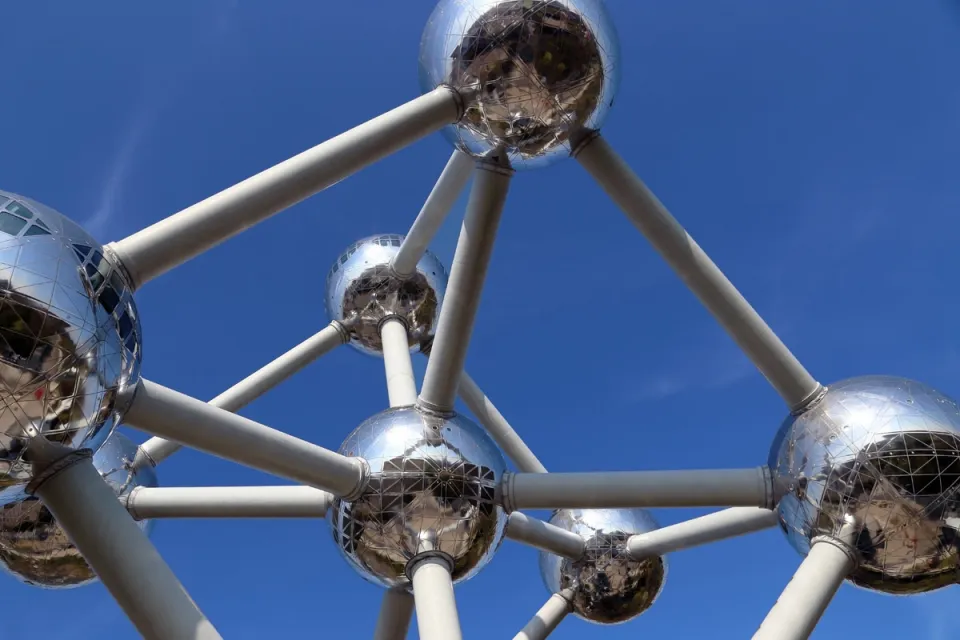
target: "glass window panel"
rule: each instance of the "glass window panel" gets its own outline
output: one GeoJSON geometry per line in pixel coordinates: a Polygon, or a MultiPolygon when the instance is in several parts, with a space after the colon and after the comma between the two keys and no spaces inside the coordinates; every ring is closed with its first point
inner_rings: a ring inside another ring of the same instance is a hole
{"type": "Polygon", "coordinates": [[[50,235],[50,231],[34,224],[30,226],[24,234],[25,236],[50,235]]]}
{"type": "Polygon", "coordinates": [[[6,212],[0,212],[0,232],[15,236],[27,225],[26,221],[18,217],[12,215],[6,212]]]}
{"type": "Polygon", "coordinates": [[[29,209],[23,205],[16,201],[12,201],[6,205],[6,210],[28,219],[33,217],[33,212],[29,209]]]}
{"type": "Polygon", "coordinates": [[[99,301],[101,305],[108,314],[112,314],[114,310],[120,302],[119,296],[116,290],[111,286],[109,285],[104,287],[99,296],[99,301]]]}
{"type": "Polygon", "coordinates": [[[119,333],[122,339],[126,339],[132,331],[133,327],[133,323],[126,311],[118,318],[119,333]]]}

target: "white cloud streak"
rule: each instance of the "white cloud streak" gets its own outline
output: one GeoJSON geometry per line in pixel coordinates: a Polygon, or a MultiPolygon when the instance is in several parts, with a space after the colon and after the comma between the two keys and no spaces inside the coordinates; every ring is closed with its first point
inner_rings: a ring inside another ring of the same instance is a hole
{"type": "MultiPolygon", "coordinates": [[[[166,107],[179,91],[183,81],[182,69],[164,69],[159,78],[155,74],[144,77],[144,86],[149,87],[119,137],[119,144],[106,168],[96,208],[92,216],[82,222],[82,226],[92,235],[99,239],[113,227],[119,213],[124,212],[123,203],[126,184],[140,157],[141,150],[166,107]]],[[[202,21],[202,25],[193,39],[199,46],[191,57],[201,59],[216,58],[226,45],[236,26],[239,0],[218,0],[213,3],[213,14],[202,21]]]]}
{"type": "Polygon", "coordinates": [[[125,185],[133,167],[143,142],[156,121],[160,111],[158,106],[145,101],[136,111],[120,138],[120,143],[107,168],[101,189],[97,206],[92,216],[83,222],[83,227],[94,237],[101,238],[122,208],[122,201],[125,185]]]}

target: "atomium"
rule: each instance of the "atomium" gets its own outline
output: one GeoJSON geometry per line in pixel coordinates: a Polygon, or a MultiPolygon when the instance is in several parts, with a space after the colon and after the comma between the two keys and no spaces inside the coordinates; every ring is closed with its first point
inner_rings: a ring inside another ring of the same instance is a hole
{"type": "MultiPolygon", "coordinates": [[[[0,507],[0,567],[27,584],[48,588],[68,588],[86,585],[96,580],[95,574],[48,510],[36,497],[29,496],[0,507]]],[[[94,466],[118,497],[127,496],[135,487],[156,487],[158,482],[152,466],[133,467],[139,447],[121,433],[115,431],[92,458],[94,466]]],[[[148,536],[153,527],[153,520],[142,520],[137,523],[148,536]]]]}
{"type": "Polygon", "coordinates": [[[400,235],[379,235],[363,239],[349,246],[334,263],[328,272],[326,284],[326,308],[330,318],[343,324],[349,332],[351,345],[362,352],[372,355],[383,353],[379,328],[380,322],[387,317],[398,317],[406,323],[411,349],[417,351],[431,340],[434,334],[447,282],[447,274],[443,266],[432,253],[426,251],[417,264],[415,273],[406,278],[398,276],[391,267],[391,260],[398,252],[403,240],[400,235]]]}
{"type": "Polygon", "coordinates": [[[860,524],[856,545],[861,560],[848,579],[861,587],[892,594],[922,593],[955,583],[960,573],[960,409],[956,402],[932,388],[910,380],[891,377],[869,376],[845,380],[829,386],[823,398],[798,417],[790,416],[782,426],[772,447],[769,464],[785,493],[778,506],[782,526],[791,544],[802,554],[808,553],[811,541],[819,536],[836,536],[848,515],[860,524]]]}
{"type": "Polygon", "coordinates": [[[75,223],[48,207],[12,193],[0,191],[0,343],[0,502],[21,499],[23,486],[32,478],[33,464],[24,455],[32,438],[39,436],[74,449],[100,447],[120,420],[125,407],[118,400],[122,391],[138,383],[141,354],[139,320],[127,279],[103,248],[75,223]]]}
{"type": "Polygon", "coordinates": [[[451,561],[453,581],[458,582],[470,578],[491,560],[504,535],[506,517],[496,498],[497,485],[506,467],[502,454],[484,430],[463,416],[438,416],[414,407],[391,408],[367,420],[346,439],[339,452],[345,455],[362,457],[370,466],[370,477],[364,494],[352,501],[336,500],[330,519],[334,539],[343,556],[367,579],[388,587],[405,586],[408,582],[407,565],[418,553],[442,553],[451,561]]]}
{"type": "Polygon", "coordinates": [[[597,0],[442,0],[435,8],[422,37],[420,59],[421,86],[425,92],[444,84],[465,92],[465,114],[459,123],[445,131],[452,141],[463,150],[478,157],[503,148],[516,168],[541,166],[569,155],[571,135],[581,129],[600,129],[613,102],[619,82],[619,44],[603,3],[597,0]]]}
{"type": "Polygon", "coordinates": [[[642,509],[596,509],[592,510],[559,510],[550,517],[549,523],[579,535],[585,542],[584,556],[575,560],[544,552],[540,552],[540,569],[546,588],[553,593],[572,590],[571,605],[575,614],[587,621],[604,624],[614,624],[629,621],[650,608],[662,590],[666,574],[666,561],[658,556],[636,560],[627,552],[626,545],[631,536],[652,531],[659,528],[651,515],[642,509]]]}
{"type": "Polygon", "coordinates": [[[478,575],[507,539],[538,548],[547,601],[518,637],[541,640],[571,611],[586,621],[607,625],[630,622],[654,606],[664,586],[669,553],[780,525],[810,578],[788,586],[764,620],[754,640],[795,639],[816,625],[824,605],[845,582],[877,592],[914,595],[956,584],[960,573],[960,406],[921,383],[893,377],[861,377],[822,387],[599,133],[621,79],[616,31],[600,0],[440,0],[422,34],[420,56],[422,96],[112,244],[101,246],[69,219],[27,198],[0,193],[0,566],[29,585],[60,589],[100,580],[141,632],[149,638],[221,638],[146,537],[154,517],[326,517],[337,550],[357,575],[385,589],[377,640],[405,636],[415,601],[422,640],[457,640],[462,637],[453,586],[478,575]],[[490,258],[514,169],[547,164],[571,154],[614,200],[760,370],[791,412],[774,439],[766,465],[741,469],[550,473],[463,368],[490,258]],[[327,274],[325,296],[329,325],[207,403],[140,377],[141,330],[132,290],[426,135],[442,131],[456,148],[406,235],[373,235],[346,248],[327,274]],[[235,413],[345,341],[361,353],[382,356],[391,406],[359,424],[336,453],[235,413]],[[294,486],[156,488],[155,467],[183,445],[296,482],[294,486]],[[450,275],[426,247],[454,206],[472,170],[474,177],[450,275]],[[646,507],[729,508],[660,529],[646,507]],[[153,436],[139,446],[113,430],[122,421],[153,436]],[[430,351],[425,376],[418,386],[411,355],[430,351]],[[548,522],[525,516],[523,509],[553,512],[548,522]],[[458,396],[477,422],[459,410],[458,396]]]}

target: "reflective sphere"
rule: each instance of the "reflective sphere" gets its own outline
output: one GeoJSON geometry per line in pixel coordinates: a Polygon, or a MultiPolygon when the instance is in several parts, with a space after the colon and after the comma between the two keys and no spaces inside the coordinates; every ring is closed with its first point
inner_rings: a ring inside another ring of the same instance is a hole
{"type": "Polygon", "coordinates": [[[619,45],[614,27],[601,0],[441,0],[430,18],[421,40],[420,71],[422,89],[427,92],[443,84],[462,90],[469,89],[461,122],[447,129],[447,136],[461,149],[478,157],[496,149],[505,148],[515,168],[543,165],[570,154],[570,134],[582,128],[599,129],[612,103],[619,83],[619,45]]]}
{"type": "MultiPolygon", "coordinates": [[[[31,496],[3,506],[0,510],[0,566],[25,583],[46,588],[70,588],[88,584],[96,580],[96,576],[50,513],[37,498],[31,496]]],[[[134,471],[132,465],[139,447],[121,434],[115,432],[93,457],[93,464],[118,495],[125,495],[138,486],[157,487],[157,479],[152,465],[144,465],[134,471]]],[[[152,521],[139,521],[139,525],[148,535],[152,527],[152,521]]]]}
{"type": "Polygon", "coordinates": [[[503,455],[485,431],[463,416],[439,417],[412,407],[388,409],[368,419],[349,436],[340,449],[342,455],[363,457],[370,465],[370,479],[365,493],[352,503],[337,499],[331,512],[331,526],[337,547],[352,566],[367,580],[388,587],[409,585],[405,570],[409,560],[424,551],[437,551],[447,554],[453,562],[453,579],[460,582],[474,575],[492,558],[504,535],[506,516],[496,500],[496,491],[506,465],[503,455]]]}
{"type": "Polygon", "coordinates": [[[599,509],[595,510],[558,510],[551,516],[549,523],[575,533],[586,541],[586,552],[580,560],[575,561],[545,552],[540,553],[541,574],[548,590],[555,594],[568,588],[574,590],[573,605],[574,614],[588,621],[603,624],[613,624],[625,622],[639,615],[651,607],[662,589],[666,574],[666,562],[661,556],[634,561],[627,553],[626,542],[630,536],[655,530],[659,527],[650,514],[642,509],[599,509]]]}
{"type": "Polygon", "coordinates": [[[837,535],[846,515],[853,516],[862,527],[856,545],[862,562],[849,579],[858,586],[885,593],[906,594],[927,592],[956,582],[960,573],[960,408],[955,401],[922,384],[900,378],[872,376],[849,379],[830,386],[822,400],[799,417],[789,417],[781,427],[771,451],[769,464],[783,492],[778,509],[782,526],[791,544],[802,554],[808,553],[812,538],[837,535]]]}
{"type": "Polygon", "coordinates": [[[74,449],[85,448],[97,449],[107,438],[127,408],[118,404],[118,393],[139,380],[141,351],[139,323],[130,285],[96,241],[73,222],[48,207],[13,194],[0,191],[0,503],[23,498],[22,487],[32,478],[32,465],[22,456],[29,439],[40,435],[74,449]]]}
{"type": "Polygon", "coordinates": [[[415,275],[406,279],[399,279],[388,266],[404,240],[401,235],[380,235],[362,239],[347,248],[330,269],[326,283],[326,307],[329,318],[346,324],[351,336],[350,344],[362,352],[372,355],[382,354],[382,346],[378,326],[383,317],[395,315],[406,320],[411,349],[417,350],[430,341],[434,335],[447,282],[447,273],[437,258],[429,251],[418,261],[415,275]]]}

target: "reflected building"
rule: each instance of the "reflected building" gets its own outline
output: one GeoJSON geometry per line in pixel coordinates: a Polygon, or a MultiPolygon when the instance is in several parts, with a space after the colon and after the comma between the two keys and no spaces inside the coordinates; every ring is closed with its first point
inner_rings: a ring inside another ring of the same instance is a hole
{"type": "Polygon", "coordinates": [[[603,124],[619,83],[619,45],[613,24],[600,0],[441,0],[431,16],[422,38],[420,60],[422,89],[427,92],[442,84],[457,88],[465,96],[464,115],[458,123],[446,130],[458,147],[473,155],[484,156],[502,147],[516,168],[544,165],[570,154],[570,136],[581,129],[598,129],[603,124]]]}
{"type": "Polygon", "coordinates": [[[575,614],[585,620],[601,624],[619,624],[635,618],[651,607],[661,592],[665,581],[667,568],[665,559],[659,555],[635,560],[627,551],[627,542],[631,536],[651,532],[659,527],[648,511],[641,509],[565,509],[554,512],[548,522],[553,525],[576,534],[584,540],[584,556],[575,560],[542,551],[540,555],[541,576],[550,593],[572,590],[571,605],[575,614]]]}
{"type": "Polygon", "coordinates": [[[129,282],[96,241],[66,217],[39,203],[7,192],[0,192],[0,398],[0,503],[22,499],[24,486],[33,476],[32,464],[24,455],[30,439],[40,436],[71,448],[99,448],[117,424],[125,408],[117,403],[121,391],[139,381],[140,328],[129,282]]]}
{"type": "Polygon", "coordinates": [[[771,450],[769,465],[783,494],[778,506],[781,525],[792,545],[802,554],[808,553],[812,541],[819,536],[836,537],[847,517],[853,516],[860,527],[856,545],[861,560],[848,580],[858,586],[889,594],[923,593],[955,583],[960,575],[960,545],[956,524],[960,511],[960,409],[956,402],[932,388],[907,379],[881,376],[868,376],[842,381],[828,387],[823,398],[802,414],[786,419],[771,450]]]}
{"type": "MultiPolygon", "coordinates": [[[[0,567],[26,584],[51,589],[58,589],[82,586],[96,581],[96,575],[56,521],[52,514],[37,497],[27,496],[19,500],[5,504],[0,509],[0,567]]],[[[94,456],[93,464],[118,497],[126,496],[136,487],[157,487],[157,478],[151,465],[134,466],[139,447],[120,433],[114,433],[94,456]]],[[[149,535],[153,525],[151,520],[138,521],[141,530],[149,535]]]]}
{"type": "Polygon", "coordinates": [[[400,277],[391,267],[391,261],[398,253],[404,237],[393,233],[365,238],[349,246],[332,265],[326,278],[326,309],[330,319],[342,323],[349,333],[351,346],[366,354],[376,356],[382,353],[380,322],[388,317],[397,317],[406,324],[410,348],[414,351],[420,350],[431,340],[435,332],[447,283],[447,273],[435,255],[427,250],[418,262],[414,272],[407,277],[400,277]]]}
{"type": "Polygon", "coordinates": [[[421,553],[440,553],[450,561],[454,582],[468,579],[489,562],[502,541],[507,519],[497,499],[497,488],[507,465],[498,448],[481,428],[462,416],[440,416],[412,407],[389,409],[372,417],[351,434],[340,449],[342,455],[362,457],[369,465],[369,481],[361,496],[353,500],[336,499],[330,516],[334,539],[343,556],[364,578],[387,587],[405,587],[410,583],[405,572],[409,561],[421,553]]]}

